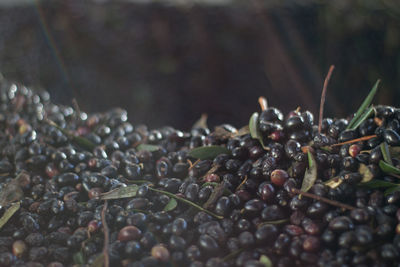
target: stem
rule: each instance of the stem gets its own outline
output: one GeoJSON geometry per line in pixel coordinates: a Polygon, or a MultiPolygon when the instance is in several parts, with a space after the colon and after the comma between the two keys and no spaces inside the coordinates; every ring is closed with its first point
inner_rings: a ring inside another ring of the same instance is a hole
{"type": "Polygon", "coordinates": [[[188,169],[189,171],[195,167],[200,161],[200,159],[197,159],[193,164],[189,159],[187,160],[190,166],[188,169]]]}
{"type": "Polygon", "coordinates": [[[326,96],[327,87],[333,71],[334,69],[334,65],[331,65],[329,69],[328,73],[324,81],[320,104],[319,117],[318,132],[321,133],[322,126],[323,114],[324,107],[326,96]]]}
{"type": "Polygon", "coordinates": [[[258,99],[258,101],[262,111],[266,110],[268,107],[268,103],[266,98],[262,96],[261,95],[258,99]]]}
{"type": "Polygon", "coordinates": [[[264,225],[271,224],[282,224],[290,221],[290,219],[283,219],[279,220],[271,221],[266,221],[261,223],[257,225],[257,229],[258,228],[264,225]]]}
{"type": "Polygon", "coordinates": [[[176,199],[194,207],[218,219],[223,219],[223,216],[218,215],[192,202],[183,198],[177,196],[169,192],[162,190],[156,189],[151,187],[147,188],[152,191],[164,194],[168,196],[176,199]]]}
{"type": "Polygon", "coordinates": [[[235,192],[239,190],[244,184],[247,180],[248,179],[247,175],[246,175],[243,180],[237,187],[235,190],[235,192]]]}
{"type": "Polygon", "coordinates": [[[358,138],[344,142],[331,145],[331,147],[345,145],[345,144],[349,144],[358,142],[362,141],[366,141],[373,138],[378,137],[375,135],[368,135],[370,136],[366,136],[359,138],[358,138]]]}
{"type": "Polygon", "coordinates": [[[336,201],[326,198],[310,193],[302,191],[298,189],[294,188],[292,188],[291,191],[292,193],[304,195],[306,197],[308,197],[314,199],[318,201],[324,202],[333,206],[339,207],[343,209],[353,210],[355,207],[336,201]]]}
{"type": "Polygon", "coordinates": [[[223,262],[225,262],[229,260],[240,253],[245,250],[244,248],[240,248],[240,249],[234,251],[229,254],[222,259],[223,262]]]}
{"type": "Polygon", "coordinates": [[[104,267],[109,267],[109,253],[108,255],[109,247],[109,231],[105,217],[108,204],[107,200],[105,200],[103,208],[101,214],[101,219],[103,227],[104,235],[104,243],[103,247],[104,261],[104,267]]]}

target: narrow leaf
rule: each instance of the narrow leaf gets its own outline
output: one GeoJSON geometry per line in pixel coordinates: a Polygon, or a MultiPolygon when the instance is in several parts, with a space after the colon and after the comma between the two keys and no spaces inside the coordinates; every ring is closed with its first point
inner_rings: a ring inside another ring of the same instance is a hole
{"type": "Polygon", "coordinates": [[[290,221],[290,219],[279,219],[281,220],[267,221],[263,222],[257,225],[257,228],[261,228],[259,227],[270,224],[276,225],[283,224],[290,221]]]}
{"type": "Polygon", "coordinates": [[[258,123],[259,114],[256,112],[251,115],[249,122],[249,128],[250,134],[253,139],[255,139],[259,140],[260,143],[264,149],[268,149],[264,144],[262,135],[259,129],[259,121],[258,123]]]}
{"type": "Polygon", "coordinates": [[[8,208],[0,219],[0,230],[17,211],[19,210],[20,206],[20,202],[16,202],[18,203],[14,203],[8,208]]]}
{"type": "Polygon", "coordinates": [[[75,143],[79,146],[90,151],[92,151],[96,146],[96,145],[86,138],[78,136],[76,136],[66,129],[63,128],[58,125],[54,122],[50,120],[47,120],[48,123],[59,130],[65,135],[69,138],[75,143]]]}
{"type": "Polygon", "coordinates": [[[399,184],[389,182],[381,180],[375,179],[372,180],[366,183],[364,183],[358,184],[361,186],[374,189],[385,188],[389,188],[398,186],[399,184]]]}
{"type": "Polygon", "coordinates": [[[272,267],[272,262],[269,258],[269,257],[265,255],[261,255],[260,260],[259,258],[259,262],[263,264],[266,267],[272,267]]]}
{"type": "Polygon", "coordinates": [[[308,151],[307,155],[308,153],[309,168],[306,169],[302,184],[301,191],[307,192],[313,185],[315,182],[317,178],[317,164],[314,158],[314,157],[310,151],[308,151]]]}
{"type": "Polygon", "coordinates": [[[5,206],[10,203],[21,200],[23,198],[24,194],[22,188],[28,184],[29,184],[30,180],[30,176],[27,172],[23,171],[18,175],[18,176],[5,185],[1,191],[0,192],[0,208],[5,206]]]}
{"type": "Polygon", "coordinates": [[[380,146],[381,151],[385,162],[386,162],[391,165],[393,165],[393,163],[391,158],[388,144],[386,142],[382,142],[380,146]]]}
{"type": "Polygon", "coordinates": [[[176,200],[177,199],[171,198],[167,204],[164,208],[163,210],[167,212],[170,211],[174,210],[177,206],[178,204],[176,200]]]}
{"type": "Polygon", "coordinates": [[[91,267],[103,267],[104,265],[104,255],[102,252],[101,254],[96,257],[96,258],[90,266],[91,267]]]}
{"type": "Polygon", "coordinates": [[[137,151],[147,151],[152,152],[160,150],[160,147],[156,145],[146,144],[139,144],[136,148],[137,151]]]}
{"type": "Polygon", "coordinates": [[[400,191],[400,185],[398,186],[391,187],[387,189],[384,191],[384,195],[386,196],[393,193],[397,191],[400,191]]]}
{"type": "Polygon", "coordinates": [[[387,173],[388,174],[395,174],[399,175],[400,173],[400,169],[397,168],[382,160],[379,161],[379,166],[383,172],[387,173]]]}
{"type": "Polygon", "coordinates": [[[256,111],[255,114],[254,112],[250,118],[249,123],[249,128],[250,134],[253,139],[259,139],[260,135],[260,133],[258,127],[258,121],[259,115],[256,111]]]}
{"type": "Polygon", "coordinates": [[[213,145],[214,146],[210,146],[198,147],[193,149],[189,152],[189,156],[202,160],[209,159],[213,159],[217,156],[221,154],[230,154],[230,150],[225,147],[221,146],[213,145]]]}
{"type": "Polygon", "coordinates": [[[76,264],[81,265],[85,264],[85,260],[83,252],[80,251],[74,254],[73,255],[73,262],[76,264]]]}
{"type": "Polygon", "coordinates": [[[352,130],[357,129],[361,124],[363,122],[373,114],[374,110],[374,108],[372,107],[368,107],[370,108],[367,108],[356,122],[355,121],[353,126],[348,129],[352,130]]]}
{"type": "Polygon", "coordinates": [[[101,194],[99,198],[102,200],[114,199],[118,199],[125,198],[135,197],[138,190],[139,186],[135,184],[124,187],[120,187],[102,194],[101,194]]]}
{"type": "Polygon", "coordinates": [[[390,155],[393,158],[400,157],[400,146],[391,146],[389,147],[390,155]]]}
{"type": "Polygon", "coordinates": [[[360,163],[358,172],[362,175],[362,178],[361,183],[365,183],[371,181],[374,177],[373,173],[371,171],[368,167],[367,165],[360,163]]]}
{"type": "Polygon", "coordinates": [[[184,198],[178,196],[167,191],[162,190],[150,187],[149,186],[149,190],[163,194],[180,201],[185,203],[206,213],[218,219],[222,219],[225,217],[216,214],[202,207],[195,203],[184,198]]]}
{"type": "Polygon", "coordinates": [[[377,91],[380,80],[378,79],[369,93],[357,111],[355,115],[348,125],[347,129],[351,129],[354,125],[360,118],[364,112],[366,108],[370,105],[377,91]]]}
{"type": "Polygon", "coordinates": [[[226,183],[225,182],[221,182],[223,183],[218,184],[214,189],[207,201],[204,203],[203,208],[207,209],[213,205],[223,194],[226,187],[226,183]]]}

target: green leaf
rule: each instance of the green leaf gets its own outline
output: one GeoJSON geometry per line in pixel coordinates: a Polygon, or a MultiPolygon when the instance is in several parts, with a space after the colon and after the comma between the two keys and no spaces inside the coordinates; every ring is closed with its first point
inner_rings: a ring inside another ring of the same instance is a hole
{"type": "Polygon", "coordinates": [[[23,198],[24,194],[22,188],[26,186],[26,185],[30,183],[30,176],[26,171],[22,171],[22,172],[18,174],[16,178],[13,179],[8,183],[4,186],[0,192],[0,208],[5,206],[10,203],[21,200],[23,198]]]}
{"type": "Polygon", "coordinates": [[[230,150],[225,147],[221,146],[213,145],[214,146],[210,146],[198,147],[193,149],[189,152],[189,156],[202,160],[209,159],[213,159],[217,156],[221,154],[230,154],[230,150]]]}
{"type": "Polygon", "coordinates": [[[226,183],[224,182],[222,182],[216,186],[208,199],[203,205],[203,208],[207,209],[213,205],[223,194],[226,187],[226,183]]]}
{"type": "Polygon", "coordinates": [[[104,255],[102,252],[101,254],[96,257],[96,258],[90,266],[91,267],[103,267],[104,265],[104,255]]]}
{"type": "Polygon", "coordinates": [[[373,173],[371,171],[367,165],[360,163],[359,166],[359,170],[358,170],[362,177],[361,183],[365,183],[371,181],[374,177],[373,173]]]}
{"type": "Polygon", "coordinates": [[[213,186],[214,187],[218,185],[220,183],[214,182],[206,182],[202,184],[201,187],[209,186],[213,186]]]}
{"type": "Polygon", "coordinates": [[[259,261],[261,263],[266,267],[272,267],[272,262],[269,258],[269,257],[265,255],[261,255],[259,261]]]}
{"type": "Polygon", "coordinates": [[[393,193],[397,191],[400,191],[400,185],[396,186],[394,186],[389,188],[385,190],[384,195],[386,196],[393,193]]]}
{"type": "Polygon", "coordinates": [[[377,91],[379,83],[380,83],[380,79],[378,79],[371,90],[368,95],[363,102],[357,111],[355,115],[348,125],[347,129],[351,129],[354,125],[360,118],[364,112],[366,108],[370,105],[377,91]]]}
{"type": "Polygon", "coordinates": [[[118,199],[134,197],[136,196],[139,186],[135,184],[124,187],[120,187],[110,191],[101,194],[99,198],[102,200],[114,199],[118,199]]]}
{"type": "Polygon", "coordinates": [[[383,172],[387,173],[388,174],[395,174],[400,175],[400,169],[397,168],[382,160],[379,161],[379,166],[383,172]]]}
{"type": "Polygon", "coordinates": [[[19,210],[20,206],[20,202],[16,202],[18,203],[14,203],[8,208],[0,219],[0,230],[17,211],[19,210]]]}
{"type": "Polygon", "coordinates": [[[256,112],[251,115],[249,122],[249,128],[250,134],[253,139],[255,139],[259,140],[260,143],[264,149],[268,149],[267,148],[264,144],[262,135],[259,129],[259,121],[258,123],[259,114],[256,112]]]}
{"type": "Polygon", "coordinates": [[[267,221],[263,222],[258,224],[257,227],[257,228],[261,228],[259,227],[270,224],[276,225],[283,224],[290,221],[290,219],[279,219],[281,220],[267,221]]]}
{"type": "Polygon", "coordinates": [[[142,150],[152,152],[160,150],[160,147],[156,145],[146,144],[139,144],[136,148],[137,151],[144,151],[142,150]]]}
{"type": "Polygon", "coordinates": [[[388,144],[386,142],[382,142],[380,146],[381,151],[385,162],[386,162],[391,165],[393,165],[393,163],[391,158],[388,144]]]}
{"type": "Polygon", "coordinates": [[[368,107],[370,108],[367,108],[356,122],[355,121],[353,126],[349,128],[350,130],[354,130],[358,128],[361,124],[364,121],[372,115],[374,111],[374,108],[372,107],[368,107]]]}
{"type": "Polygon", "coordinates": [[[391,146],[389,147],[390,155],[393,158],[400,157],[400,146],[391,146]]]}
{"type": "Polygon", "coordinates": [[[385,188],[389,188],[398,186],[399,184],[389,182],[381,180],[375,179],[372,180],[366,183],[361,183],[358,185],[365,187],[373,189],[385,188]]]}
{"type": "Polygon", "coordinates": [[[163,210],[167,212],[170,211],[174,210],[177,206],[178,204],[176,200],[177,199],[171,198],[167,204],[164,208],[163,210]]]}
{"type": "Polygon", "coordinates": [[[81,265],[85,264],[85,258],[83,252],[80,251],[73,254],[73,262],[76,264],[81,265]]]}
{"type": "Polygon", "coordinates": [[[310,151],[308,151],[308,158],[309,168],[306,169],[302,184],[301,191],[307,192],[313,185],[315,182],[317,178],[317,164],[314,158],[314,157],[310,151]]]}

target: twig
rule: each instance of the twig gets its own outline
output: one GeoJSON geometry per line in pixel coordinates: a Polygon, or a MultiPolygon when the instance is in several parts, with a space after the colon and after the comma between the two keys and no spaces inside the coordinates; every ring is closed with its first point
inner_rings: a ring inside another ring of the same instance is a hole
{"type": "Polygon", "coordinates": [[[103,226],[104,238],[103,252],[104,256],[104,267],[109,267],[109,253],[108,255],[109,248],[109,231],[105,217],[108,204],[107,200],[105,200],[103,208],[101,214],[101,221],[103,226]]]}
{"type": "Polygon", "coordinates": [[[258,99],[258,101],[262,111],[266,110],[268,107],[268,103],[266,98],[262,96],[261,95],[258,99]]]}
{"type": "Polygon", "coordinates": [[[243,180],[237,187],[235,190],[235,193],[237,191],[244,185],[248,178],[248,176],[246,175],[243,180]]]}
{"type": "Polygon", "coordinates": [[[296,194],[300,194],[306,197],[308,197],[314,199],[318,201],[324,202],[333,206],[339,207],[343,209],[353,210],[355,207],[333,200],[316,195],[311,193],[305,192],[295,188],[293,188],[292,187],[291,192],[296,194]]]}
{"type": "Polygon", "coordinates": [[[345,145],[345,144],[349,144],[358,142],[362,141],[366,141],[373,138],[377,137],[377,135],[368,135],[370,136],[366,136],[354,139],[340,143],[335,144],[331,145],[331,147],[345,145]]]}
{"type": "Polygon", "coordinates": [[[81,112],[81,111],[78,103],[76,99],[77,98],[73,98],[72,100],[72,104],[75,109],[78,115],[79,114],[80,116],[81,112]]]}
{"type": "Polygon", "coordinates": [[[319,117],[318,132],[321,133],[323,116],[324,104],[325,103],[327,87],[333,71],[334,69],[334,65],[331,65],[329,69],[328,73],[324,81],[323,89],[322,91],[320,103],[319,117]]]}
{"type": "Polygon", "coordinates": [[[197,159],[193,164],[188,158],[188,162],[190,166],[188,169],[189,171],[195,167],[200,161],[200,159],[197,159]]]}

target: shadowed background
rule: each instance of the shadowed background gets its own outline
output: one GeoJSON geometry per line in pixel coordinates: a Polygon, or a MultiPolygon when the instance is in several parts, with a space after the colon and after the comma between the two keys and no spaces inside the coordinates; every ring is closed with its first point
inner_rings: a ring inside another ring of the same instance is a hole
{"type": "Polygon", "coordinates": [[[260,95],[266,96],[270,104],[286,112],[300,106],[317,114],[323,80],[331,63],[336,66],[328,89],[325,116],[344,116],[356,110],[376,80],[382,79],[380,91],[374,103],[400,105],[399,81],[400,61],[400,5],[393,1],[329,1],[292,1],[288,4],[259,1],[189,1],[83,1],[79,0],[55,1],[3,0],[0,4],[0,71],[7,78],[34,87],[46,88],[55,102],[71,105],[71,99],[75,97],[81,109],[88,112],[104,111],[118,105],[128,110],[129,120],[135,124],[145,123],[153,127],[168,125],[187,130],[204,113],[208,113],[210,125],[229,123],[239,127],[247,123],[252,112],[259,110],[257,99],[260,95]]]}

